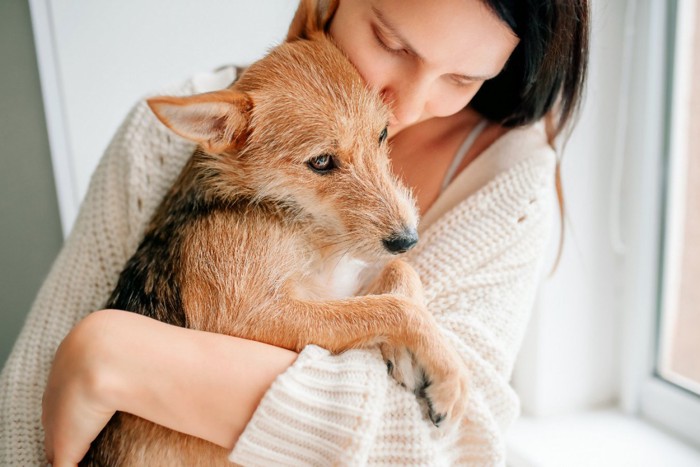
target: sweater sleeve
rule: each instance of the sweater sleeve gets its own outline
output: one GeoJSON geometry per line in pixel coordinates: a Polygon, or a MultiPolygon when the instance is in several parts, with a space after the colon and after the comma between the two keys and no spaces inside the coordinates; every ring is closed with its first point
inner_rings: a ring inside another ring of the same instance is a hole
{"type": "MultiPolygon", "coordinates": [[[[90,312],[102,308],[126,261],[136,248],[146,223],[194,147],[170,135],[154,117],[142,100],[131,110],[112,140],[93,175],[75,223],[35,300],[0,376],[0,466],[46,465],[43,447],[44,434],[41,424],[41,400],[55,351],[65,336],[76,323],[90,312]]],[[[167,89],[172,93],[192,93],[192,82],[167,89]]]]}
{"type": "Polygon", "coordinates": [[[354,350],[335,356],[314,346],[304,350],[295,364],[277,379],[266,395],[230,456],[230,460],[245,465],[505,465],[504,433],[519,411],[518,399],[508,384],[512,368],[528,320],[539,278],[541,260],[550,230],[554,156],[550,150],[542,150],[498,176],[431,226],[408,258],[420,274],[426,289],[427,304],[445,335],[460,353],[471,377],[467,413],[458,430],[447,434],[433,427],[415,397],[387,376],[385,365],[377,351],[354,350]]]}

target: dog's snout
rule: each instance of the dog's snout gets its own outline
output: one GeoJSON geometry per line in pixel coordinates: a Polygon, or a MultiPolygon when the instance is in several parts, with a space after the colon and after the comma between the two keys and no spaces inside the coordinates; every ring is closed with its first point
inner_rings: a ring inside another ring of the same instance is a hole
{"type": "Polygon", "coordinates": [[[418,241],[418,234],[415,228],[406,228],[402,231],[394,234],[386,238],[382,241],[385,248],[390,252],[394,254],[398,254],[403,253],[413,248],[418,241]]]}

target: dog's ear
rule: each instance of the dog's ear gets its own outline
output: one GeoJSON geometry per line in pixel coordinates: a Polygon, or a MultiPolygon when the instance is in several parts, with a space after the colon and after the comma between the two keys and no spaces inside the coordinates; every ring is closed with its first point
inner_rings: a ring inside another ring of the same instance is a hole
{"type": "Polygon", "coordinates": [[[177,134],[199,144],[205,151],[215,154],[222,153],[240,146],[245,143],[251,110],[253,106],[252,100],[244,93],[230,89],[184,97],[155,97],[147,100],[148,105],[160,121],[177,134]]]}
{"type": "Polygon", "coordinates": [[[313,33],[326,30],[338,6],[338,0],[300,0],[300,2],[287,34],[287,41],[292,41],[300,39],[308,39],[313,33]]]}

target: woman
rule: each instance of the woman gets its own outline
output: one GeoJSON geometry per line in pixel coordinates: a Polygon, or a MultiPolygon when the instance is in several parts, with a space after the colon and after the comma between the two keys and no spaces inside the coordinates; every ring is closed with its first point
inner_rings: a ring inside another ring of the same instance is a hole
{"type": "MultiPolygon", "coordinates": [[[[553,187],[556,159],[549,142],[567,127],[578,104],[586,70],[588,14],[587,1],[421,0],[317,0],[302,3],[289,34],[296,37],[310,23],[326,29],[369,84],[379,90],[394,112],[390,127],[393,168],[414,191],[423,218],[421,242],[407,257],[425,282],[427,305],[462,356],[472,379],[468,413],[456,431],[444,433],[424,418],[414,396],[391,381],[377,351],[353,351],[334,357],[314,345],[297,354],[259,343],[169,326],[134,314],[109,309],[86,315],[100,306],[114,286],[121,267],[134,249],[150,215],[192,148],[172,140],[153,120],[141,102],[119,131],[94,176],[79,219],[38,298],[0,379],[0,461],[4,466],[44,463],[39,407],[44,386],[43,415],[46,456],[55,465],[75,465],[116,409],[129,412],[176,430],[203,438],[233,451],[230,460],[246,465],[394,463],[404,465],[451,464],[499,465],[504,463],[504,432],[517,414],[517,400],[507,383],[531,308],[551,217],[548,195],[553,187]],[[166,163],[158,151],[167,150],[166,163]]],[[[191,81],[180,92],[204,91],[191,81]]]]}

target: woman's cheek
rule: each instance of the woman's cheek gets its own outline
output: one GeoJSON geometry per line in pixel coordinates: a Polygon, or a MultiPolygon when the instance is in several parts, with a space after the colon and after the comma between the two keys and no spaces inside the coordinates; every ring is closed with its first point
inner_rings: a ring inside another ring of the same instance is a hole
{"type": "Polygon", "coordinates": [[[430,115],[437,117],[444,117],[452,115],[462,110],[469,104],[480,88],[482,83],[475,84],[464,88],[456,87],[444,89],[428,103],[427,110],[430,115]]]}
{"type": "Polygon", "coordinates": [[[348,54],[348,57],[357,69],[364,81],[373,89],[381,91],[390,83],[393,73],[393,69],[391,57],[382,56],[382,51],[374,51],[371,47],[372,44],[368,44],[355,54],[348,54]]]}

